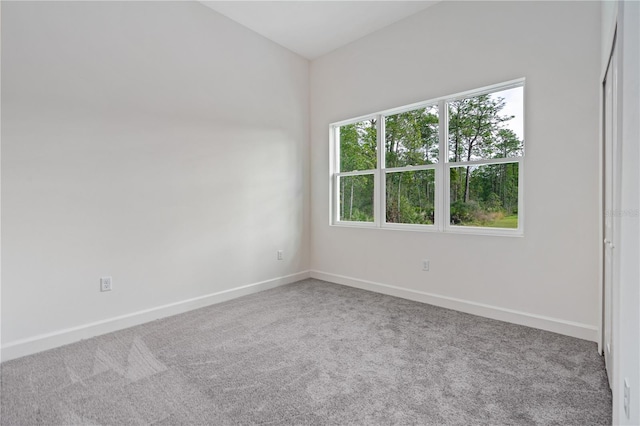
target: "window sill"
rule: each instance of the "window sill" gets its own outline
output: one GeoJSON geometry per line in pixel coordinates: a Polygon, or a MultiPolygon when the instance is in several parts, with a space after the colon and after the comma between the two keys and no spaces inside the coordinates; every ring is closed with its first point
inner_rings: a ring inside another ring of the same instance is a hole
{"type": "Polygon", "coordinates": [[[363,222],[338,222],[329,224],[331,227],[344,228],[369,229],[374,229],[392,231],[401,231],[448,234],[469,235],[495,236],[504,237],[524,237],[523,231],[519,229],[495,228],[470,227],[456,226],[449,226],[443,230],[434,225],[393,224],[386,223],[381,225],[375,223],[363,222]]]}

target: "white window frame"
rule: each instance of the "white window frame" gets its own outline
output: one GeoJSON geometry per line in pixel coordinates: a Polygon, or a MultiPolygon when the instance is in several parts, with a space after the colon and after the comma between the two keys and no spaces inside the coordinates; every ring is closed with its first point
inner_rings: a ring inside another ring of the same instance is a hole
{"type": "MultiPolygon", "coordinates": [[[[455,94],[382,111],[330,124],[330,204],[330,226],[371,228],[428,232],[444,232],[448,233],[508,236],[524,236],[524,165],[526,145],[521,156],[503,158],[453,162],[449,162],[448,125],[448,110],[447,103],[451,101],[493,93],[518,87],[525,88],[525,79],[521,78],[455,94]],[[476,166],[518,163],[518,227],[514,229],[451,225],[450,220],[450,171],[453,167],[476,166]],[[439,138],[437,163],[426,165],[386,168],[385,159],[385,116],[438,105],[438,124],[439,138]],[[386,174],[420,170],[434,170],[435,177],[434,221],[433,225],[393,223],[386,222],[386,174]],[[377,168],[360,171],[340,172],[340,148],[339,127],[371,119],[375,119],[377,128],[377,168]],[[374,178],[373,222],[341,221],[339,214],[339,189],[337,185],[339,177],[361,175],[372,174],[374,178]]],[[[525,104],[522,111],[526,118],[525,104]]],[[[524,120],[525,135],[527,120],[524,120]]],[[[523,97],[523,105],[526,95],[526,91],[523,97]]]]}
{"type": "Polygon", "coordinates": [[[373,114],[332,124],[330,128],[332,142],[330,155],[331,161],[330,167],[331,171],[331,189],[332,199],[330,204],[331,212],[331,225],[355,227],[378,227],[379,223],[379,200],[377,194],[379,190],[380,160],[380,122],[378,115],[373,114]],[[376,118],[377,145],[376,149],[377,155],[377,160],[376,169],[361,170],[357,170],[346,172],[340,172],[340,148],[339,127],[367,120],[376,118]],[[363,175],[374,175],[373,214],[374,222],[350,221],[340,221],[339,208],[340,205],[338,183],[340,177],[355,176],[359,176],[363,175]]]}

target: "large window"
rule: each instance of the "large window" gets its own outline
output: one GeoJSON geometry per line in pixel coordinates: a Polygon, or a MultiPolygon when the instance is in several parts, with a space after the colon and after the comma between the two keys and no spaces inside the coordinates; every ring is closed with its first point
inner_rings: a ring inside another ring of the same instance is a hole
{"type": "Polygon", "coordinates": [[[386,111],[331,125],[332,149],[332,224],[339,225],[514,235],[522,235],[524,132],[524,79],[386,111]]]}

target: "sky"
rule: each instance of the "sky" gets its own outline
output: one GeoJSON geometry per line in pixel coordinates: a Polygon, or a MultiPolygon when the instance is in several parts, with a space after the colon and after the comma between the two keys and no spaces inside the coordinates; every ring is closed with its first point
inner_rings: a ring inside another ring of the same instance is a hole
{"type": "Polygon", "coordinates": [[[511,115],[515,116],[514,118],[505,123],[506,127],[514,131],[520,140],[524,140],[524,92],[523,87],[517,87],[490,94],[493,97],[504,97],[506,105],[501,112],[502,115],[511,115]]]}

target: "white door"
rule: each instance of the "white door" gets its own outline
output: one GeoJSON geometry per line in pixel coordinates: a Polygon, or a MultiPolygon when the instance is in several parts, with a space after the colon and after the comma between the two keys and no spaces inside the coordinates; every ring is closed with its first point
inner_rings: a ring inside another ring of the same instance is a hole
{"type": "Polygon", "coordinates": [[[604,349],[605,363],[609,380],[609,385],[612,386],[613,368],[613,354],[615,350],[615,342],[613,338],[613,307],[617,275],[615,271],[616,259],[616,252],[615,247],[617,240],[616,232],[618,228],[619,214],[619,199],[616,189],[618,187],[617,174],[619,163],[618,157],[619,151],[617,144],[617,131],[616,127],[617,119],[617,57],[614,43],[603,87],[604,93],[604,166],[603,186],[604,192],[604,276],[603,297],[604,349]]]}

